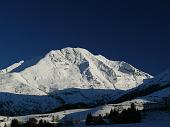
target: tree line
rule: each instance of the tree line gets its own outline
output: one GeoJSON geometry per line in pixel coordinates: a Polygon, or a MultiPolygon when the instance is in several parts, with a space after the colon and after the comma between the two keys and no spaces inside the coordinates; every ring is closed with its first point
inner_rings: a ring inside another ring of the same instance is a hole
{"type": "Polygon", "coordinates": [[[110,113],[109,113],[104,116],[98,115],[100,116],[92,116],[92,114],[90,113],[87,114],[86,121],[85,120],[86,125],[92,125],[107,124],[121,124],[132,123],[136,123],[140,122],[141,118],[141,116],[140,111],[139,111],[136,109],[134,104],[132,103],[130,107],[130,108],[122,110],[124,111],[119,112],[118,110],[112,109],[111,109],[110,113]]]}

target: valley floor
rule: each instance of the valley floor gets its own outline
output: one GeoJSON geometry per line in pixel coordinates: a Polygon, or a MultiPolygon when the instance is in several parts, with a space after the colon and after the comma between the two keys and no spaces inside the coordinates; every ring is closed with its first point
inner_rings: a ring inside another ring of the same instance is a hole
{"type": "MultiPolygon", "coordinates": [[[[96,108],[90,109],[82,109],[68,110],[60,112],[45,114],[36,115],[32,115],[13,117],[6,117],[2,116],[1,115],[0,120],[3,120],[4,118],[4,122],[0,122],[0,126],[3,127],[5,123],[8,125],[10,125],[12,119],[17,119],[22,122],[24,122],[28,120],[30,118],[35,118],[38,120],[42,119],[47,121],[51,122],[53,116],[57,116],[61,119],[59,120],[62,121],[66,119],[79,119],[80,121],[80,125],[74,127],[85,127],[84,121],[85,121],[87,113],[92,112],[92,114],[96,115],[100,114],[104,114],[107,112],[109,112],[112,107],[112,105],[107,105],[103,107],[100,107],[102,106],[96,108]]],[[[161,111],[151,111],[142,114],[142,119],[141,123],[129,124],[120,124],[106,125],[88,126],[91,127],[170,127],[170,110],[169,112],[161,111]]]]}

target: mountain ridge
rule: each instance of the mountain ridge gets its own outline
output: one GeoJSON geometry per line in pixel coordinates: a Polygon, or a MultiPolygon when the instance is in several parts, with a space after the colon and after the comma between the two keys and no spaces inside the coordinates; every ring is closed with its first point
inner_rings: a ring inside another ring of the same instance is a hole
{"type": "MultiPolygon", "coordinates": [[[[76,87],[81,88],[98,88],[121,89],[127,89],[135,87],[142,83],[143,79],[147,79],[153,77],[148,74],[141,71],[135,68],[131,65],[123,61],[111,61],[100,55],[93,55],[88,51],[84,49],[80,48],[72,48],[68,47],[60,50],[53,50],[48,53],[43,57],[33,59],[27,62],[22,61],[11,66],[6,69],[5,75],[12,73],[12,75],[20,75],[19,78],[25,80],[26,84],[30,84],[40,89],[40,84],[45,84],[41,87],[44,87],[57,83],[52,89],[55,87],[59,89],[72,88],[76,87]],[[65,82],[65,80],[70,80],[69,82],[65,82]],[[24,66],[24,64],[28,65],[25,67],[24,66]],[[75,74],[75,77],[71,76],[75,74]],[[47,75],[48,79],[45,79],[47,75]],[[45,80],[51,80],[50,82],[45,80]],[[126,84],[129,82],[128,86],[126,84]],[[41,80],[44,80],[42,83],[41,80]],[[126,85],[125,87],[122,85],[126,85]],[[82,86],[79,85],[82,84],[82,86]]],[[[42,91],[46,92],[50,92],[50,87],[49,90],[42,91]]],[[[0,71],[3,72],[5,71],[0,71]]]]}

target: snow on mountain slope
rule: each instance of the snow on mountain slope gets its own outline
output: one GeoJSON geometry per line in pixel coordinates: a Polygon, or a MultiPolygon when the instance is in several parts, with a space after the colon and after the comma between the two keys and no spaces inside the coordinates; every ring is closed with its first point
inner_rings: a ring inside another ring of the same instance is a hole
{"type": "Polygon", "coordinates": [[[35,95],[46,95],[46,92],[45,94],[42,90],[41,92],[40,90],[35,88],[29,84],[28,83],[20,74],[16,73],[6,73],[8,74],[0,75],[0,92],[18,93],[19,94],[35,95]]]}
{"type": "MultiPolygon", "coordinates": [[[[24,63],[20,64],[21,65],[14,69],[13,68],[11,73],[14,72],[18,75],[18,78],[16,76],[17,83],[26,84],[33,88],[38,89],[46,93],[52,92],[57,89],[76,88],[85,88],[108,89],[117,89],[126,90],[137,86],[142,83],[144,79],[153,77],[143,72],[124,62],[120,61],[112,61],[108,60],[102,56],[96,56],[92,54],[88,51],[84,49],[78,48],[64,48],[66,49],[52,51],[47,54],[43,59],[37,60],[37,64],[33,64],[26,68],[23,69],[24,63]],[[18,69],[22,68],[21,70],[18,69]],[[17,79],[22,79],[22,80],[17,79]]],[[[12,76],[0,75],[3,79],[10,83],[12,76]],[[4,77],[8,77],[5,80],[4,77]]],[[[5,85],[1,80],[0,85],[5,85]]]]}
{"type": "Polygon", "coordinates": [[[117,81],[115,85],[116,87],[121,89],[123,90],[127,90],[127,89],[123,87],[127,87],[129,90],[129,87],[132,88],[137,86],[142,83],[143,83],[143,80],[153,78],[153,77],[146,73],[139,70],[135,68],[131,65],[123,61],[111,61],[100,55],[95,57],[99,58],[98,59],[104,63],[105,63],[109,66],[114,69],[115,72],[117,77],[117,81]],[[124,84],[123,86],[121,85],[124,84]]]}

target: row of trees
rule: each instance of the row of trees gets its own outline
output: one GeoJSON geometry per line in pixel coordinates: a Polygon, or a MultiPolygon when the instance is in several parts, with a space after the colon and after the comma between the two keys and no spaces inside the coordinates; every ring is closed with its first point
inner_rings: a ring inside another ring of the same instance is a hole
{"type": "Polygon", "coordinates": [[[139,112],[135,107],[133,103],[132,103],[130,108],[126,109],[124,109],[120,114],[119,112],[115,110],[111,110],[109,116],[107,117],[111,120],[112,120],[113,123],[136,123],[140,122],[141,118],[140,110],[139,112]]]}
{"type": "Polygon", "coordinates": [[[91,113],[87,114],[86,121],[86,125],[104,124],[114,124],[114,123],[118,124],[131,123],[135,123],[140,122],[141,118],[141,116],[140,111],[139,111],[136,109],[134,104],[132,103],[130,108],[126,109],[124,109],[124,110],[120,112],[116,110],[113,110],[111,109],[110,113],[105,115],[106,116],[100,116],[102,115],[96,116],[92,116],[92,114],[91,113]]]}
{"type": "Polygon", "coordinates": [[[11,127],[54,127],[54,125],[44,120],[45,121],[41,120],[38,122],[35,118],[31,118],[25,123],[20,123],[17,119],[13,119],[11,122],[11,127]]]}

